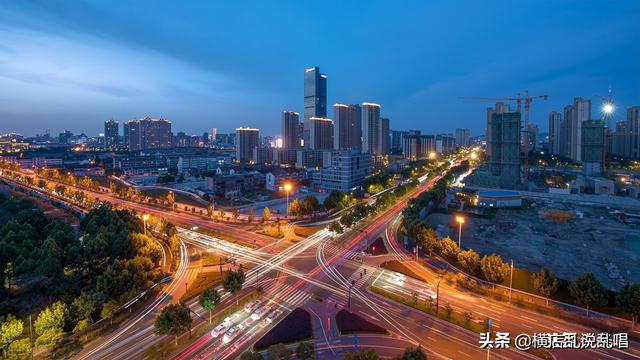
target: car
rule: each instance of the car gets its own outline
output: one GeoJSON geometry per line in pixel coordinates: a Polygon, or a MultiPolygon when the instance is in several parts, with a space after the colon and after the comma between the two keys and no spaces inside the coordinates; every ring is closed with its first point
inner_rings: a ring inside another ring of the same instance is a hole
{"type": "Polygon", "coordinates": [[[216,338],[222,334],[227,330],[227,326],[223,323],[215,327],[211,332],[211,336],[214,338],[216,338]]]}
{"type": "Polygon", "coordinates": [[[259,305],[259,301],[257,300],[255,300],[248,303],[244,306],[244,310],[248,313],[250,313],[259,305]]]}
{"type": "Polygon", "coordinates": [[[282,311],[278,309],[277,309],[270,312],[269,313],[265,319],[266,320],[270,323],[282,313],[282,311]]]}
{"type": "Polygon", "coordinates": [[[252,319],[256,321],[263,317],[267,312],[269,310],[267,307],[263,306],[259,307],[258,307],[251,316],[251,320],[252,319]]]}
{"type": "Polygon", "coordinates": [[[236,327],[231,327],[224,335],[223,337],[223,341],[224,343],[228,343],[239,334],[239,329],[236,327]]]}

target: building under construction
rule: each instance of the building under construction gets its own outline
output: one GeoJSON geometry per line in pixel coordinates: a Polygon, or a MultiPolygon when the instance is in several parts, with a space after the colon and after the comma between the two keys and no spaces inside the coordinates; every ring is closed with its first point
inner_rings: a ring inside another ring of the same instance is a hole
{"type": "Polygon", "coordinates": [[[582,123],[582,152],[581,156],[582,160],[583,172],[585,176],[601,176],[604,159],[605,122],[602,120],[589,120],[582,123]]]}
{"type": "Polygon", "coordinates": [[[516,189],[520,187],[520,154],[521,112],[506,112],[504,113],[493,113],[489,124],[491,137],[487,141],[490,152],[489,164],[491,175],[497,178],[499,187],[507,189],[516,189]]]}

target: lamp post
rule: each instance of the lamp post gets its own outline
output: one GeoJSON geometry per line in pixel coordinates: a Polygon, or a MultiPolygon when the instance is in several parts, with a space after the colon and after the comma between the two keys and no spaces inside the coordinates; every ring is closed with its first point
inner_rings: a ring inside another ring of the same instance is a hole
{"type": "Polygon", "coordinates": [[[436,284],[436,317],[437,317],[439,309],[439,287],[441,279],[441,276],[438,276],[436,284]]]}
{"type": "Polygon", "coordinates": [[[456,220],[459,224],[458,249],[461,250],[461,239],[462,229],[462,225],[464,222],[464,218],[461,216],[456,216],[456,220]]]}
{"type": "Polygon", "coordinates": [[[351,312],[351,294],[352,288],[355,284],[355,280],[352,280],[349,287],[348,300],[348,311],[351,312]]]}
{"type": "Polygon", "coordinates": [[[509,295],[509,303],[511,303],[512,293],[513,274],[514,266],[514,262],[512,258],[510,268],[510,278],[509,295]]]}
{"type": "Polygon", "coordinates": [[[147,234],[147,221],[149,218],[149,214],[143,214],[142,219],[143,219],[144,233],[145,237],[147,234]]]}
{"type": "Polygon", "coordinates": [[[290,192],[292,188],[291,184],[287,183],[284,185],[284,189],[286,193],[286,210],[287,218],[289,215],[289,192],[290,192]]]}

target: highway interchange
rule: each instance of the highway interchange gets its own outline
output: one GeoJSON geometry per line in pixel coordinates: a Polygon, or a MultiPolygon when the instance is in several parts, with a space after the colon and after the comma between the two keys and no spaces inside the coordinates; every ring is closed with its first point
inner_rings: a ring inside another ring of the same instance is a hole
{"type": "MultiPolygon", "coordinates": [[[[244,293],[251,293],[259,286],[265,291],[251,312],[262,306],[264,312],[259,318],[242,309],[224,324],[220,333],[209,332],[192,340],[175,358],[233,359],[252,347],[255,342],[296,307],[303,307],[312,314],[317,357],[340,358],[347,352],[356,349],[373,349],[383,356],[396,355],[408,346],[421,345],[431,358],[460,359],[486,358],[488,352],[480,347],[478,334],[385,298],[370,291],[370,286],[374,285],[397,294],[410,295],[414,292],[432,297],[436,279],[435,273],[411,260],[412,256],[403,249],[395,238],[399,217],[409,198],[431,187],[437,181],[437,177],[421,183],[416,191],[361,225],[360,230],[352,230],[339,237],[324,228],[300,242],[280,241],[275,243],[270,239],[231,225],[218,223],[187,213],[180,213],[116,198],[106,193],[90,193],[102,200],[118,204],[138,212],[165,217],[168,221],[189,226],[178,227],[180,240],[179,265],[170,283],[153,299],[110,333],[87,345],[75,356],[80,359],[118,359],[145,358],[148,347],[173,339],[154,334],[153,322],[163,306],[178,300],[185,290],[185,283],[201,266],[193,261],[201,252],[213,250],[232,256],[247,267],[244,293]],[[387,329],[390,335],[340,336],[333,317],[339,309],[348,307],[348,293],[352,280],[351,308],[354,313],[387,329]],[[391,259],[402,260],[423,276],[427,282],[406,278],[399,282],[391,271],[379,267],[380,262],[391,259]],[[389,255],[378,257],[362,256],[367,243],[379,237],[384,239],[389,255]],[[256,248],[246,247],[191,230],[193,226],[239,240],[246,244],[255,244],[256,248]]],[[[471,311],[478,318],[491,318],[496,331],[507,331],[512,334],[542,332],[599,332],[581,325],[461,291],[443,282],[440,286],[440,304],[448,303],[456,312],[471,311]]],[[[551,350],[556,359],[640,359],[637,343],[630,340],[630,349],[568,350],[551,350]]],[[[530,354],[512,349],[492,349],[489,357],[500,359],[536,358],[530,354]]],[[[197,322],[206,322],[207,315],[195,299],[188,302],[197,322]]],[[[224,292],[221,308],[234,303],[234,298],[224,292]]]]}

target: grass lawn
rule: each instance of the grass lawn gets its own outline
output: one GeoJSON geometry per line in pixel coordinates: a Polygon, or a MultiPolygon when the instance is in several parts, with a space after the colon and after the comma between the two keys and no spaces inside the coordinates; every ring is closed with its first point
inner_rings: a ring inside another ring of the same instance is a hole
{"type": "Polygon", "coordinates": [[[190,283],[185,294],[179,300],[183,302],[189,300],[197,296],[203,292],[208,288],[210,288],[220,283],[221,279],[220,272],[218,271],[205,271],[198,274],[195,280],[190,283]]]}
{"type": "Polygon", "coordinates": [[[366,333],[387,334],[387,330],[377,325],[372,323],[365,319],[353,313],[351,313],[346,310],[342,309],[336,315],[336,322],[339,330],[341,334],[366,333]]]}
{"type": "Polygon", "coordinates": [[[267,348],[272,345],[281,343],[286,344],[292,343],[304,340],[311,339],[313,335],[311,324],[311,320],[309,312],[301,308],[297,308],[292,312],[272,329],[259,340],[258,340],[254,346],[256,350],[262,350],[267,348]]]}
{"type": "Polygon", "coordinates": [[[383,268],[400,273],[418,280],[427,282],[427,280],[423,278],[418,274],[416,273],[405,264],[397,260],[392,260],[384,262],[380,266],[383,268]]]}

